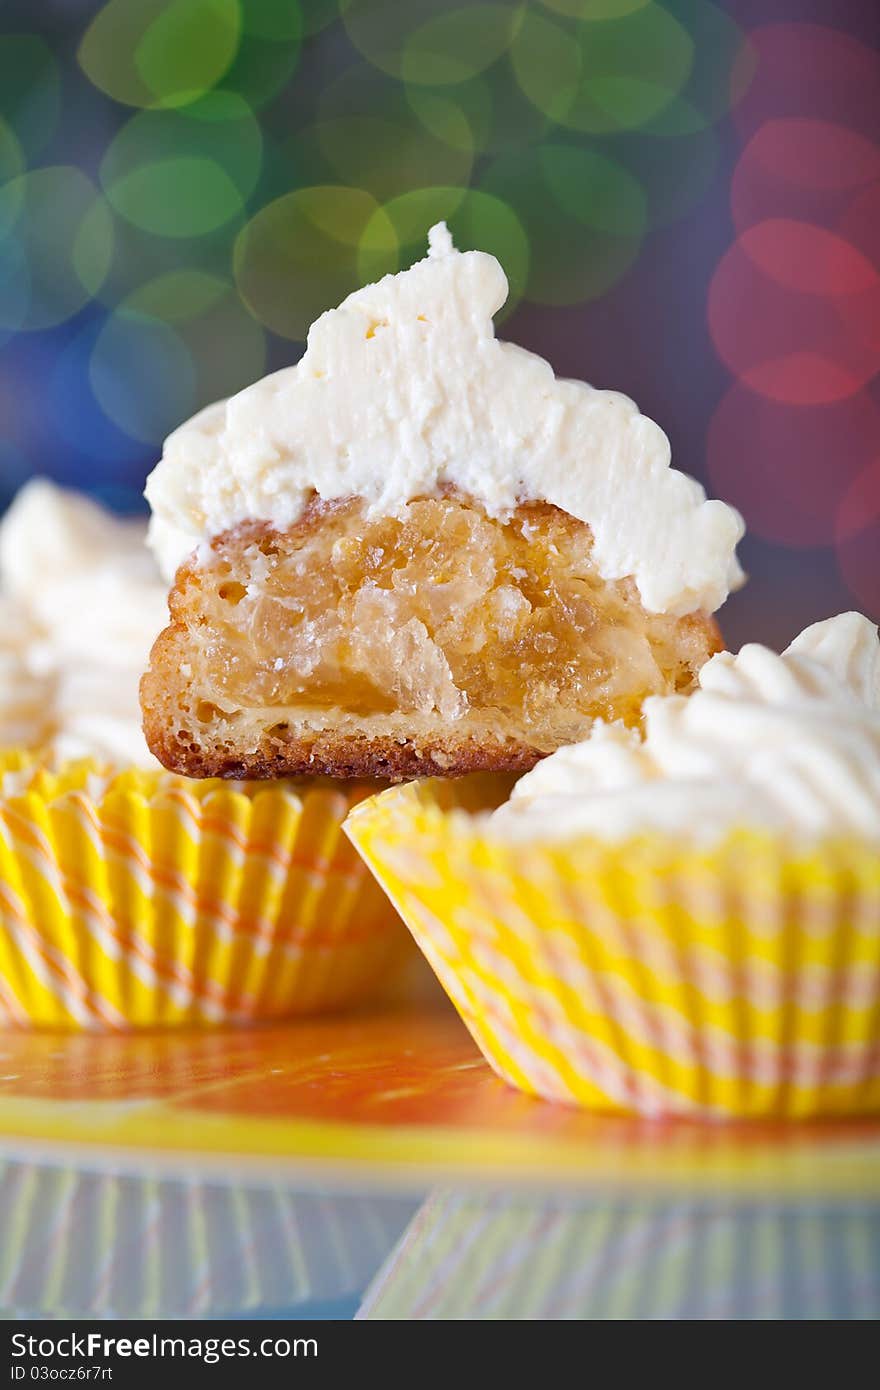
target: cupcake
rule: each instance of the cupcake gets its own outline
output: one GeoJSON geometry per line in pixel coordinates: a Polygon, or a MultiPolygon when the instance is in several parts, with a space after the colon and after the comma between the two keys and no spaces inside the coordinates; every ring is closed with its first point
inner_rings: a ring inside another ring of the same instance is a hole
{"type": "Polygon", "coordinates": [[[152,541],[171,585],[169,625],[157,640],[141,690],[147,740],[160,762],[179,774],[262,778],[314,774],[402,779],[423,774],[522,771],[559,747],[585,737],[596,718],[636,723],[646,696],[688,691],[704,661],[721,645],[712,614],[741,578],[734,551],[743,527],[737,514],[671,466],[668,439],[624,396],[556,378],[546,361],[494,337],[492,318],[507,296],[505,273],[491,254],[456,251],[444,223],[431,229],[426,259],[357,292],[313,324],[302,361],[207,409],[171,436],[146,489],[153,510],[152,541]]]}
{"type": "Polygon", "coordinates": [[[52,734],[51,705],[53,690],[49,676],[32,660],[33,627],[16,602],[0,592],[0,745],[28,748],[42,746],[52,734]]]}
{"type": "Polygon", "coordinates": [[[165,591],[145,542],[145,524],[116,518],[88,498],[37,478],[20,491],[0,525],[0,642],[3,651],[0,696],[0,746],[48,750],[57,761],[90,757],[124,767],[159,767],[143,740],[137,686],[152,640],[164,624],[165,591]],[[13,700],[8,692],[18,691],[18,717],[13,700]]]}
{"type": "Polygon", "coordinates": [[[400,911],[489,1062],[510,1084],[544,1098],[616,1111],[722,1118],[845,1115],[880,1111],[880,648],[876,626],[850,612],[806,629],[781,656],[757,644],[716,655],[702,668],[695,694],[647,699],[642,732],[600,723],[586,741],[555,753],[518,782],[509,799],[492,811],[479,810],[480,787],[470,787],[466,804],[448,781],[390,790],[353,811],[347,831],[400,911]]]}
{"type": "Polygon", "coordinates": [[[352,1005],[383,992],[414,950],[396,915],[340,831],[351,807],[380,783],[196,783],[167,773],[148,750],[141,729],[138,684],[151,643],[164,620],[166,591],[143,544],[144,526],[114,519],[88,500],[37,480],[21,492],[0,528],[0,742],[8,751],[0,755],[0,1020],[24,1026],[102,1029],[255,1021],[352,1005]]]}

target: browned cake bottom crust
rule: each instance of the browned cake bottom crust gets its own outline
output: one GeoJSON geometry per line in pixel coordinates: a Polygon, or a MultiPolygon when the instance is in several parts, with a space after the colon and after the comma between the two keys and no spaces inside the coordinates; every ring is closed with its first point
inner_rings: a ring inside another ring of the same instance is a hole
{"type": "Polygon", "coordinates": [[[166,739],[162,729],[157,729],[149,740],[151,750],[165,767],[192,778],[214,777],[235,780],[289,778],[320,775],[339,779],[364,779],[395,783],[428,776],[460,776],[475,772],[526,772],[547,754],[513,741],[458,741],[402,742],[389,738],[335,737],[331,732],[310,738],[266,739],[256,751],[234,756],[195,745],[186,746],[179,738],[166,739]]]}
{"type": "Polygon", "coordinates": [[[169,598],[171,622],[156,641],[141,689],[145,733],[151,750],[166,767],[188,776],[257,779],[321,775],[399,781],[421,776],[525,771],[557,747],[584,737],[596,717],[636,724],[646,695],[690,690],[702,663],[722,645],[714,619],[700,612],[680,618],[645,613],[632,580],[605,582],[592,566],[590,529],[548,504],[523,504],[506,523],[490,517],[478,506],[455,493],[409,503],[401,517],[370,519],[358,499],[312,504],[298,524],[281,533],[253,523],[213,540],[207,560],[181,565],[169,598]]]}

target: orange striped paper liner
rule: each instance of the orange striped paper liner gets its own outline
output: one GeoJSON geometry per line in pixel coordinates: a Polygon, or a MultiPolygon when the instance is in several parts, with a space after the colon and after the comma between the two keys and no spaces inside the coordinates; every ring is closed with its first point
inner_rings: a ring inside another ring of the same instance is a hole
{"type": "Polygon", "coordinates": [[[161,772],[103,769],[87,761],[60,766],[14,753],[0,757],[0,1021],[8,1025],[103,1030],[257,1021],[347,1007],[381,991],[413,949],[399,919],[340,829],[349,810],[376,787],[358,783],[227,783],[216,780],[192,781],[161,772]]]}
{"type": "Polygon", "coordinates": [[[765,833],[741,829],[713,848],[697,849],[662,835],[645,835],[614,846],[583,836],[552,844],[511,843],[493,832],[486,818],[471,814],[487,784],[434,781],[389,790],[353,809],[346,830],[396,906],[490,1064],[509,1083],[531,1094],[571,1104],[621,1112],[713,1118],[802,1117],[880,1113],[880,858],[876,846],[845,838],[797,848],[765,833]]]}

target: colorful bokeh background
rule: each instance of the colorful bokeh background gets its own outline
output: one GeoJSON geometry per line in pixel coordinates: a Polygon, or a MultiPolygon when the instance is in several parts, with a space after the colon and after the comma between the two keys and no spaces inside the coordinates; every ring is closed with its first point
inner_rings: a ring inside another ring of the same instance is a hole
{"type": "Polygon", "coordinates": [[[626,391],[669,432],[677,464],[744,511],[750,532],[742,553],[752,581],[724,612],[728,639],[785,642],[805,623],[850,606],[880,616],[880,6],[863,0],[479,0],[5,0],[0,11],[0,505],[35,472],[84,488],[121,511],[134,511],[165,434],[196,408],[298,358],[309,322],[354,287],[423,255],[427,226],[446,217],[459,245],[498,253],[512,284],[501,332],[548,357],[560,373],[626,391]]]}

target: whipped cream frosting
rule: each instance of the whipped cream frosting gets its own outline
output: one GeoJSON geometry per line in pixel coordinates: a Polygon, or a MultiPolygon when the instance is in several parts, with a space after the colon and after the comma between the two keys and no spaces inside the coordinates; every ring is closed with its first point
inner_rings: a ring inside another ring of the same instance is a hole
{"type": "Polygon", "coordinates": [[[557,378],[546,360],[495,337],[492,318],[507,298],[507,278],[494,256],[478,251],[458,252],[444,223],[431,228],[427,258],[356,292],[313,323],[302,360],[198,414],[170,436],[146,489],[153,512],[151,542],[167,578],[201,543],[251,518],[283,528],[296,522],[310,498],[363,497],[373,513],[393,514],[414,497],[431,495],[446,483],[463,490],[500,518],[525,499],[551,502],[591,526],[596,566],[607,580],[633,575],[646,610],[676,614],[717,608],[742,578],[734,550],[744,528],[737,512],[719,501],[708,501],[699,483],[670,467],[670,445],[663,432],[624,395],[557,378]]]}
{"type": "Polygon", "coordinates": [[[700,844],[713,843],[736,827],[760,827],[788,837],[808,840],[849,833],[880,842],[880,644],[877,627],[861,614],[849,612],[807,628],[781,656],[758,644],[746,645],[737,656],[727,652],[713,656],[700,672],[699,689],[690,696],[650,697],[644,703],[644,736],[619,724],[597,724],[587,740],[554,753],[518,782],[509,801],[490,816],[493,830],[518,838],[557,840],[584,833],[615,842],[643,832],[662,832],[700,844]]]}
{"type": "Polygon", "coordinates": [[[34,627],[29,618],[13,600],[0,596],[0,746],[27,748],[38,746],[50,737],[52,728],[50,708],[53,695],[52,683],[39,662],[33,660],[34,627]]]}
{"type": "Polygon", "coordinates": [[[59,758],[89,756],[125,765],[158,766],[145,744],[137,689],[153,640],[167,620],[166,593],[145,543],[145,525],[116,518],[86,498],[38,478],[21,490],[0,526],[0,745],[26,747],[49,746],[59,758]]]}

